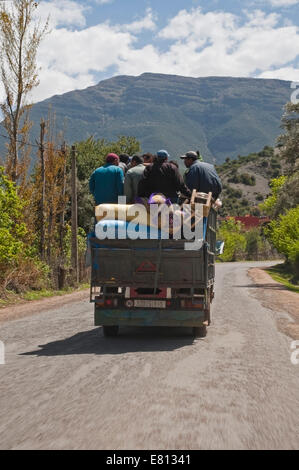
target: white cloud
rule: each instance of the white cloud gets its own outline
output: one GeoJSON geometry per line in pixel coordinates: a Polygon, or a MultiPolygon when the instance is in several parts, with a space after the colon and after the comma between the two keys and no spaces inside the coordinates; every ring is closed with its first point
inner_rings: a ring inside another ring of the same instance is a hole
{"type": "Polygon", "coordinates": [[[111,3],[115,0],[94,0],[96,4],[104,4],[111,3]]]}
{"type": "Polygon", "coordinates": [[[84,27],[86,24],[86,20],[84,14],[89,8],[79,3],[74,0],[52,0],[50,1],[41,1],[38,7],[37,11],[37,15],[44,21],[50,16],[50,27],[53,28],[63,25],[66,26],[75,26],[84,27]]]}
{"type": "MultiPolygon", "coordinates": [[[[220,11],[203,13],[201,9],[182,10],[161,30],[156,38],[160,41],[166,40],[167,48],[162,50],[151,41],[142,47],[138,47],[138,36],[144,30],[154,31],[156,20],[151,9],[147,10],[144,17],[129,24],[112,25],[109,21],[90,27],[81,27],[83,23],[79,16],[85,12],[79,8],[68,25],[60,23],[60,28],[54,28],[39,48],[38,60],[42,68],[40,88],[34,93],[34,98],[39,100],[57,93],[61,93],[76,88],[84,88],[96,82],[96,74],[107,72],[112,66],[116,74],[138,75],[145,72],[185,75],[186,76],[232,76],[295,79],[298,71],[293,65],[298,57],[299,43],[298,28],[292,24],[281,24],[279,15],[275,13],[267,14],[259,10],[248,13],[245,20],[233,14],[220,11]],[[70,26],[78,26],[80,29],[72,30],[70,26]]],[[[61,4],[65,6],[75,2],[64,0],[61,4]]],[[[59,9],[57,0],[51,3],[59,9]]]]}
{"type": "Polygon", "coordinates": [[[73,77],[63,72],[49,68],[43,68],[39,75],[40,80],[40,84],[38,88],[34,91],[34,101],[42,101],[45,97],[49,97],[58,94],[62,94],[75,89],[82,89],[95,84],[94,78],[92,74],[84,73],[80,73],[73,77]]]}
{"type": "Polygon", "coordinates": [[[268,78],[272,79],[276,79],[294,81],[298,81],[299,83],[299,68],[289,67],[284,67],[279,69],[266,71],[260,74],[258,78],[263,78],[268,79],[268,78]]]}
{"type": "Polygon", "coordinates": [[[299,3],[299,1],[297,0],[268,0],[269,4],[270,2],[272,6],[277,7],[285,7],[292,6],[298,3],[299,3]]]}
{"type": "Polygon", "coordinates": [[[152,8],[148,8],[146,11],[146,15],[143,19],[137,20],[127,25],[119,25],[119,28],[124,31],[130,31],[134,34],[138,34],[139,33],[143,30],[155,30],[156,26],[155,22],[155,18],[151,9],[152,8]]]}

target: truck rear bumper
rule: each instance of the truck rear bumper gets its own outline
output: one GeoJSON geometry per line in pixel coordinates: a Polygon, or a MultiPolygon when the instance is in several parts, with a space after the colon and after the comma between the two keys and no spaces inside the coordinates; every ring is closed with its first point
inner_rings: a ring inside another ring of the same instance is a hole
{"type": "Polygon", "coordinates": [[[136,309],[132,310],[118,309],[108,309],[98,308],[95,306],[94,318],[95,322],[95,326],[110,325],[135,326],[158,326],[181,327],[190,327],[203,326],[205,319],[205,315],[204,311],[171,310],[155,309],[136,309]]]}

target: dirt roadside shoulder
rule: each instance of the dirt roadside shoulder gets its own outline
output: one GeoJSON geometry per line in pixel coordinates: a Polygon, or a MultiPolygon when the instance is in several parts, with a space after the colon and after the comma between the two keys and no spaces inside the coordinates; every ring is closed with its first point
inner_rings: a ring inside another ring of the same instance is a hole
{"type": "Polygon", "coordinates": [[[89,300],[89,289],[85,289],[80,291],[66,294],[61,296],[54,296],[50,298],[46,298],[39,300],[28,301],[25,303],[20,304],[6,307],[0,309],[0,324],[9,321],[18,319],[42,312],[43,311],[54,309],[73,302],[78,301],[89,300]]]}
{"type": "Polygon", "coordinates": [[[260,301],[263,306],[274,311],[279,311],[288,313],[292,317],[293,321],[292,323],[285,318],[278,318],[278,326],[281,331],[294,339],[299,339],[299,294],[288,290],[285,286],[277,282],[266,272],[262,269],[258,268],[251,268],[249,271],[249,275],[255,284],[252,286],[255,287],[254,292],[255,297],[260,301]]]}

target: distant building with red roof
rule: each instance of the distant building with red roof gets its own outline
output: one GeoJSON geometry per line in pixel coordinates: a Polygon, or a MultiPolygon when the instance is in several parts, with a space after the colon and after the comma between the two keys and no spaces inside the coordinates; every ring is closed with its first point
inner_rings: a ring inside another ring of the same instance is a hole
{"type": "Polygon", "coordinates": [[[249,230],[253,228],[260,227],[258,226],[264,225],[270,222],[271,220],[269,217],[265,216],[259,216],[261,217],[255,216],[247,215],[245,216],[230,216],[223,218],[219,217],[219,221],[224,220],[234,219],[235,221],[239,221],[243,226],[245,230],[249,230]]]}

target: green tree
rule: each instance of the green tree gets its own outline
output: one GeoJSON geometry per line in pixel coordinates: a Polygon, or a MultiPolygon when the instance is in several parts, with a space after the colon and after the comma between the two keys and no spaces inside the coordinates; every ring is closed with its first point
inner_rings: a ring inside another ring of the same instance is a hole
{"type": "Polygon", "coordinates": [[[295,274],[297,281],[299,278],[299,204],[298,206],[287,211],[285,215],[280,215],[277,220],[273,220],[270,224],[267,230],[268,235],[271,241],[278,251],[284,255],[291,266],[295,274]]]}
{"type": "Polygon", "coordinates": [[[1,215],[0,222],[0,275],[6,270],[7,264],[12,263],[17,259],[20,253],[24,252],[24,242],[28,234],[26,226],[24,222],[22,222],[22,215],[25,203],[18,197],[14,183],[7,178],[4,174],[4,168],[0,166],[0,213],[1,215]]]}
{"type": "Polygon", "coordinates": [[[94,200],[89,191],[89,179],[93,171],[104,164],[106,155],[111,152],[118,154],[125,153],[130,155],[134,155],[140,151],[140,144],[134,137],[120,136],[116,142],[109,142],[104,139],[95,140],[93,137],[89,137],[87,140],[76,143],[77,157],[78,192],[78,218],[79,226],[83,228],[86,233],[90,231],[93,225],[94,211],[94,200]]]}
{"type": "Polygon", "coordinates": [[[105,156],[110,152],[118,154],[125,153],[131,155],[140,152],[140,144],[134,137],[126,136],[119,136],[118,140],[114,142],[110,142],[104,139],[95,140],[92,136],[87,139],[76,143],[77,157],[77,169],[78,179],[81,181],[87,180],[95,169],[104,164],[105,156]]]}
{"type": "Polygon", "coordinates": [[[245,258],[246,246],[246,238],[242,231],[242,224],[238,221],[237,223],[232,217],[226,221],[222,222],[218,231],[217,237],[225,242],[223,255],[222,253],[221,258],[224,261],[235,261],[240,260],[245,258]]]}
{"type": "Polygon", "coordinates": [[[263,203],[259,206],[261,210],[267,214],[272,217],[276,214],[277,210],[277,204],[279,196],[279,193],[281,189],[286,182],[288,177],[284,176],[279,177],[271,180],[270,185],[270,186],[272,193],[263,203]]]}
{"type": "Polygon", "coordinates": [[[278,138],[277,142],[281,150],[280,158],[285,159],[290,165],[290,174],[295,170],[299,170],[299,103],[296,104],[292,103],[287,103],[285,107],[285,111],[282,118],[282,122],[281,126],[286,132],[278,138]]]}
{"type": "Polygon", "coordinates": [[[39,288],[45,285],[47,278],[47,267],[37,259],[34,247],[34,235],[28,229],[25,222],[24,210],[26,203],[18,196],[15,185],[4,173],[4,168],[0,166],[0,272],[0,294],[4,295],[6,288],[12,289],[16,291],[21,291],[30,288],[39,288]]]}

